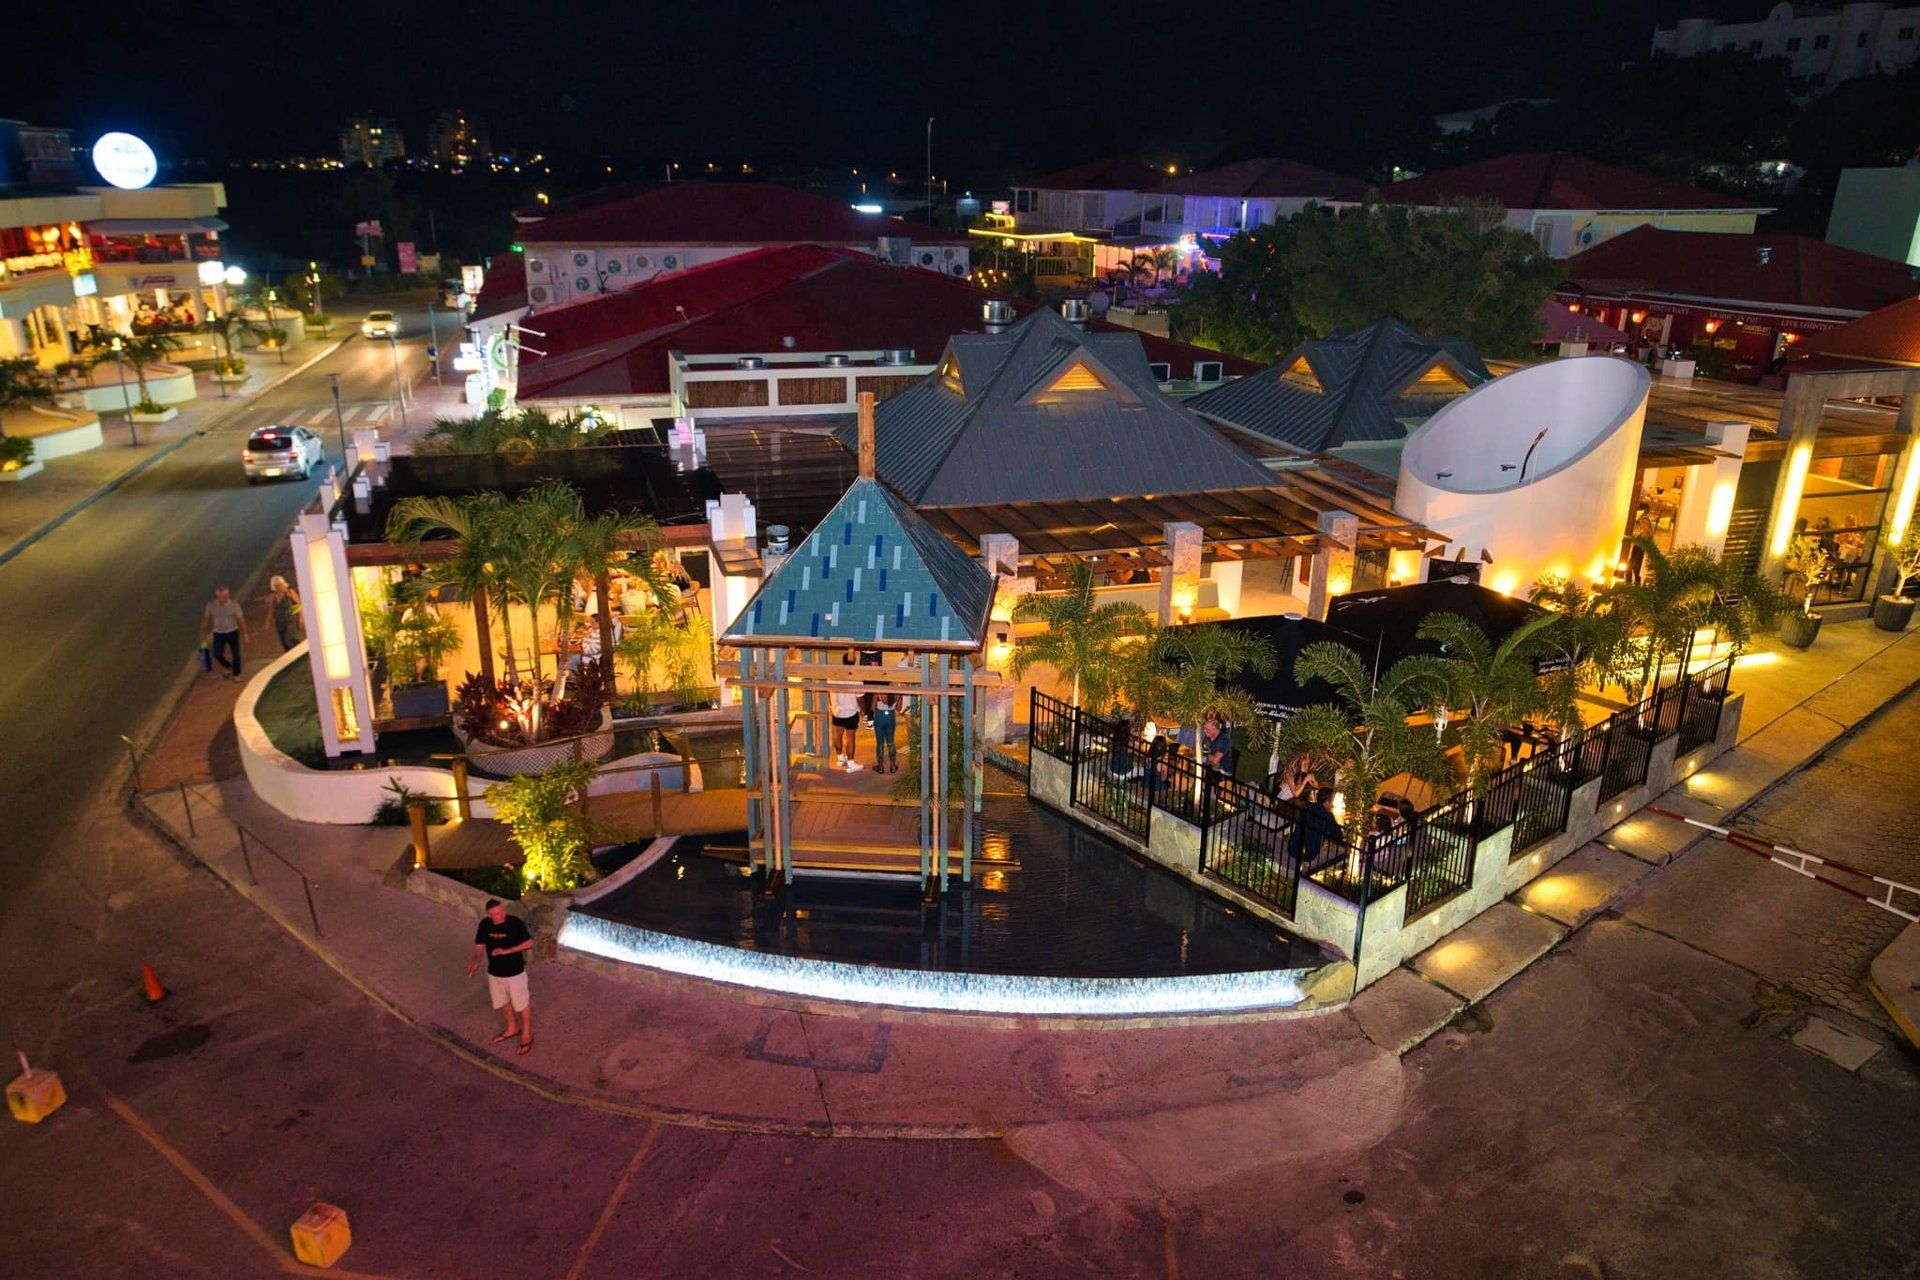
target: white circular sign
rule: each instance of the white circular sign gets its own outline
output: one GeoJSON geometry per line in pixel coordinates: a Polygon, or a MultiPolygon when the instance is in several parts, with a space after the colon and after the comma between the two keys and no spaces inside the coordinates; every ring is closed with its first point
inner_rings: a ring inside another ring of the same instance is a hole
{"type": "Polygon", "coordinates": [[[93,146],[92,157],[95,168],[108,183],[122,189],[138,189],[149,185],[157,175],[157,159],[151,147],[137,136],[123,132],[110,132],[101,136],[93,146]]]}

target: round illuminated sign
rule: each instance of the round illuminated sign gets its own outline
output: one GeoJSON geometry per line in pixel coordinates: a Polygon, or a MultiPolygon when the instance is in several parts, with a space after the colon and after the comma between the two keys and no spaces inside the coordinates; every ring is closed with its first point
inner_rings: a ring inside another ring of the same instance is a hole
{"type": "Polygon", "coordinates": [[[157,159],[151,147],[137,136],[122,132],[110,132],[101,136],[92,147],[92,158],[96,170],[109,184],[122,189],[138,189],[148,186],[157,175],[157,159]]]}

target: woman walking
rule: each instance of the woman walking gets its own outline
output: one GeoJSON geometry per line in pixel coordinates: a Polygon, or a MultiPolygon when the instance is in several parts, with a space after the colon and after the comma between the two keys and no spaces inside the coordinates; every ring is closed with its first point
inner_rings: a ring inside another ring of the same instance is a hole
{"type": "Polygon", "coordinates": [[[283,575],[274,575],[270,580],[269,612],[271,624],[284,652],[291,649],[303,639],[300,601],[283,575]]]}
{"type": "Polygon", "coordinates": [[[899,696],[889,688],[880,688],[871,695],[871,717],[875,743],[877,773],[898,773],[896,734],[899,696]]]}

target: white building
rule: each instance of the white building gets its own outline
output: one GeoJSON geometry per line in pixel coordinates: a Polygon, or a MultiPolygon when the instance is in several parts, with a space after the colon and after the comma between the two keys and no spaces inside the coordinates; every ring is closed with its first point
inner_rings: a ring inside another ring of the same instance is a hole
{"type": "Polygon", "coordinates": [[[1147,195],[1142,232],[1176,241],[1183,236],[1226,236],[1296,215],[1310,203],[1358,202],[1365,194],[1365,182],[1288,159],[1260,158],[1174,178],[1147,195]]]}
{"type": "Polygon", "coordinates": [[[1901,167],[1842,170],[1825,238],[1828,243],[1920,267],[1920,163],[1901,167]]]}
{"type": "Polygon", "coordinates": [[[1740,52],[1759,58],[1786,58],[1795,77],[1823,88],[1860,76],[1895,72],[1920,61],[1920,6],[1893,6],[1883,2],[1847,3],[1837,9],[1790,3],[1775,3],[1763,20],[1726,24],[1707,17],[1682,18],[1674,27],[1655,29],[1651,51],[1683,58],[1711,52],[1740,52]]]}

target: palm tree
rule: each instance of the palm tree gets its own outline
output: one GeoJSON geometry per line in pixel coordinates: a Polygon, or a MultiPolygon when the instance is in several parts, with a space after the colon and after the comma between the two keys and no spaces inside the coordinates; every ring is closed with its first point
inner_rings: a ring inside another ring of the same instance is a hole
{"type": "Polygon", "coordinates": [[[1250,695],[1229,681],[1249,668],[1262,677],[1271,677],[1278,663],[1272,643],[1267,638],[1209,624],[1150,628],[1139,642],[1123,650],[1115,690],[1139,717],[1196,727],[1209,716],[1246,729],[1250,745],[1262,749],[1269,742],[1270,724],[1258,711],[1250,695]]]}
{"type": "Polygon", "coordinates": [[[202,323],[202,330],[217,337],[225,353],[219,369],[223,373],[232,373],[235,363],[234,342],[259,335],[261,328],[236,308],[231,308],[224,314],[208,313],[202,323]]]}
{"type": "MultiPolygon", "coordinates": [[[[52,381],[32,356],[0,359],[0,416],[9,410],[24,410],[37,405],[51,405],[55,397],[55,388],[52,381]]],[[[5,435],[3,422],[0,422],[0,438],[5,435]]]]}
{"type": "Polygon", "coordinates": [[[1555,639],[1569,628],[1563,616],[1550,612],[1528,621],[1495,646],[1478,625],[1456,613],[1430,615],[1415,633],[1421,638],[1440,642],[1446,655],[1439,661],[1445,683],[1445,703],[1450,709],[1467,711],[1468,719],[1460,725],[1458,739],[1467,765],[1469,785],[1475,795],[1484,795],[1488,782],[1504,763],[1506,731],[1519,721],[1535,714],[1547,714],[1563,726],[1579,723],[1569,682],[1544,683],[1534,670],[1533,658],[1560,647],[1555,639]]]}
{"type": "Polygon", "coordinates": [[[134,370],[140,395],[140,403],[136,408],[145,411],[159,408],[150,398],[145,378],[146,369],[165,362],[167,357],[182,346],[181,340],[171,334],[151,333],[121,339],[119,354],[134,370]]]}
{"type": "Polygon", "coordinates": [[[1283,757],[1303,757],[1316,768],[1334,769],[1343,798],[1347,833],[1356,847],[1364,835],[1381,788],[1388,779],[1402,773],[1439,788],[1453,784],[1456,773],[1435,733],[1408,725],[1408,717],[1417,709],[1443,700],[1446,680],[1437,660],[1420,656],[1402,658],[1374,681],[1365,659],[1345,645],[1320,641],[1303,649],[1295,663],[1295,680],[1302,685],[1315,678],[1327,681],[1346,704],[1345,708],[1319,704],[1295,711],[1279,723],[1273,735],[1283,757]]]}
{"type": "MultiPolygon", "coordinates": [[[[509,680],[516,677],[508,598],[503,586],[505,497],[489,490],[460,498],[421,496],[405,497],[395,503],[389,514],[386,531],[387,540],[410,551],[418,551],[429,540],[451,543],[451,556],[427,564],[424,576],[430,585],[449,588],[481,609],[490,606],[498,611],[507,655],[509,680]]],[[[482,675],[493,679],[493,657],[489,645],[481,644],[482,675]]]]}
{"type": "Polygon", "coordinates": [[[1123,602],[1096,604],[1092,570],[1080,562],[1069,567],[1067,591],[1055,595],[1023,597],[1013,614],[1016,621],[1037,620],[1046,622],[1046,632],[1016,642],[1009,669],[1018,680],[1036,663],[1045,662],[1071,683],[1071,704],[1081,707],[1083,694],[1094,709],[1103,710],[1112,699],[1119,671],[1120,650],[1126,639],[1149,631],[1151,619],[1139,605],[1123,602]]]}

